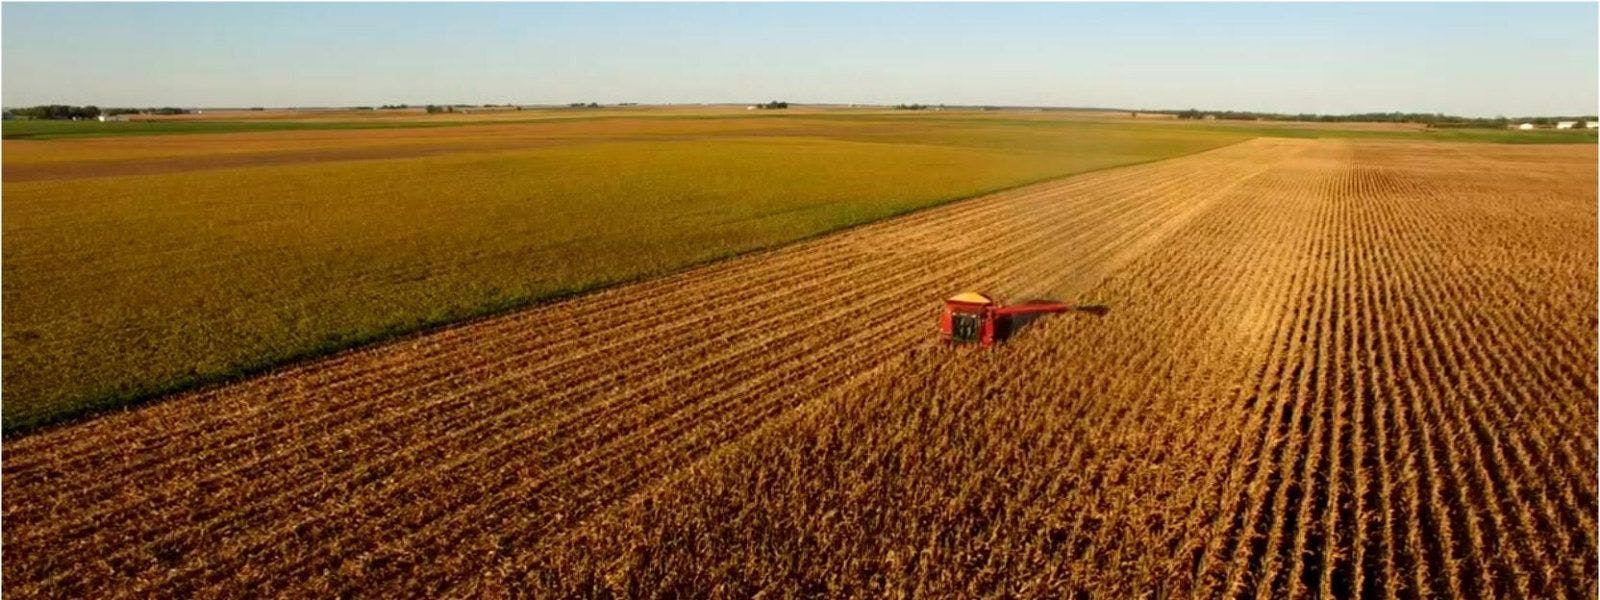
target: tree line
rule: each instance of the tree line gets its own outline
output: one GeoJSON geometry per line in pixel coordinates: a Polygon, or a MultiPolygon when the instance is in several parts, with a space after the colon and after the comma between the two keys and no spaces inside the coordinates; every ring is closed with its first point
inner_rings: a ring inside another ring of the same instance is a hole
{"type": "Polygon", "coordinates": [[[1335,115],[1304,113],[1294,114],[1241,111],[1204,111],[1190,109],[1182,111],[1168,111],[1181,119],[1204,119],[1209,117],[1218,119],[1239,120],[1334,122],[1382,122],[1423,124],[1435,127],[1506,127],[1514,123],[1532,123],[1536,125],[1553,125],[1560,121],[1595,121],[1596,116],[1561,116],[1510,118],[1502,116],[1487,118],[1464,117],[1439,113],[1382,112],[1335,115]]]}
{"type": "Polygon", "coordinates": [[[61,105],[41,105],[32,107],[8,109],[8,113],[15,117],[28,118],[40,120],[84,120],[95,119],[102,115],[111,116],[127,114],[157,114],[162,115],[189,114],[192,110],[175,107],[145,108],[102,108],[92,105],[83,106],[61,105]]]}

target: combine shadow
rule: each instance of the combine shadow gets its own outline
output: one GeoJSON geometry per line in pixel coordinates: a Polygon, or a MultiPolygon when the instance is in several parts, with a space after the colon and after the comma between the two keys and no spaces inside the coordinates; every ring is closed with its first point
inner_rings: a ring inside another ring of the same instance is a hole
{"type": "MultiPolygon", "coordinates": [[[[1039,319],[1053,315],[1042,313],[1013,315],[996,323],[996,339],[1002,341],[1009,340],[1030,324],[1039,319]]],[[[1079,305],[1074,307],[1067,313],[1085,313],[1098,317],[1103,317],[1110,312],[1110,307],[1106,305],[1079,305]]]]}
{"type": "Polygon", "coordinates": [[[1109,313],[1111,309],[1109,306],[1101,304],[1102,305],[1081,305],[1073,308],[1073,312],[1087,313],[1097,317],[1102,317],[1109,313]]]}

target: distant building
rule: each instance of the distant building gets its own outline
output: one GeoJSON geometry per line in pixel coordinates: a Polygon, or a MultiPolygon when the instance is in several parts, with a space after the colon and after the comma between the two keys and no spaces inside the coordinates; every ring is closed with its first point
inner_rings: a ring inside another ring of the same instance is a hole
{"type": "Polygon", "coordinates": [[[1572,129],[1577,122],[1575,121],[1559,121],[1556,126],[1557,129],[1572,129]]]}
{"type": "Polygon", "coordinates": [[[1516,127],[1521,130],[1531,130],[1535,128],[1532,123],[1523,123],[1516,127]]]}
{"type": "Polygon", "coordinates": [[[99,122],[122,122],[129,121],[128,115],[124,114],[113,115],[101,114],[96,118],[99,122]]]}

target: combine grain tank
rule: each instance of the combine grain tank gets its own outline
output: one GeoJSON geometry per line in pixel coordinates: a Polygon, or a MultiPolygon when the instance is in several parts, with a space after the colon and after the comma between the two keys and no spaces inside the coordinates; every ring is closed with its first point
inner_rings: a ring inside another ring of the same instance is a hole
{"type": "Polygon", "coordinates": [[[1008,306],[984,294],[968,292],[957,295],[946,300],[941,319],[941,338],[944,343],[973,344],[988,347],[997,341],[1003,341],[1009,338],[1014,329],[1023,322],[1044,314],[1060,313],[1071,309],[1070,305],[1064,302],[1036,300],[1008,306]]]}

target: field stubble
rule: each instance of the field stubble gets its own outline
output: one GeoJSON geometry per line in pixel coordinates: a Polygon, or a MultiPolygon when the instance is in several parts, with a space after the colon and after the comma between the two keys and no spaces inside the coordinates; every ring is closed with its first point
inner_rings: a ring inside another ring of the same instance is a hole
{"type": "Polygon", "coordinates": [[[5,580],[12,595],[132,597],[285,593],[444,596],[522,592],[659,595],[691,591],[741,597],[766,590],[835,595],[1010,595],[1387,596],[1592,596],[1595,592],[1595,150],[1258,139],[1186,158],[1084,175],[913,214],[789,248],[279,371],[265,377],[5,443],[5,580]],[[1069,315],[1038,322],[1011,344],[988,353],[938,348],[931,333],[938,299],[960,289],[1078,297],[1108,304],[1106,316],[1069,315]]]}

